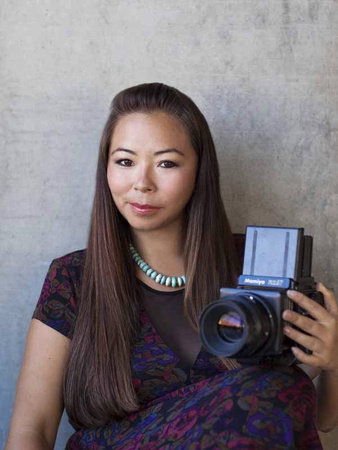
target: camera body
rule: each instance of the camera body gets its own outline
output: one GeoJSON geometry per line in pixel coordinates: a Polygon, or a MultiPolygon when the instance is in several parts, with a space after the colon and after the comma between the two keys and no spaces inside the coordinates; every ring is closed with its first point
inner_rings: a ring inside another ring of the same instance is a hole
{"type": "Polygon", "coordinates": [[[246,230],[246,235],[243,268],[243,274],[238,277],[238,288],[222,288],[219,300],[209,304],[202,312],[200,319],[200,337],[205,348],[212,354],[222,357],[235,358],[242,363],[254,364],[264,362],[271,362],[279,364],[291,364],[296,361],[291,350],[291,345],[297,345],[283,334],[283,329],[285,322],[282,318],[283,311],[289,309],[307,315],[306,311],[300,308],[287,297],[287,289],[298,290],[318,303],[323,304],[323,295],[315,289],[315,283],[311,274],[312,248],[313,240],[311,236],[305,236],[303,228],[258,227],[248,226],[246,230]]]}

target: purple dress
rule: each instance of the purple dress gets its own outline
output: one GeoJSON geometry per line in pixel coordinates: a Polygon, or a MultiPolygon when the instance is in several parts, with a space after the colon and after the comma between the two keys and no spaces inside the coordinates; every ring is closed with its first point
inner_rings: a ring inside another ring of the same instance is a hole
{"type": "MultiPolygon", "coordinates": [[[[140,308],[141,327],[132,355],[133,380],[140,404],[140,409],[119,421],[109,422],[103,427],[76,430],[67,443],[67,449],[148,449],[322,449],[315,425],[315,389],[310,379],[297,367],[279,367],[268,365],[243,367],[228,371],[220,360],[209,353],[202,347],[188,375],[181,370],[179,357],[162,340],[141,303],[140,308]]],[[[71,339],[76,317],[76,306],[85,254],[83,249],[53,260],[47,275],[33,316],[71,339]]]]}

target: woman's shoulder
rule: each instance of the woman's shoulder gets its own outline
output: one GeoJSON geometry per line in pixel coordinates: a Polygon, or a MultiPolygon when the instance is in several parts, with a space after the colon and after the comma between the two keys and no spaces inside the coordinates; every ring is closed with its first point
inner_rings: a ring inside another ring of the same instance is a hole
{"type": "Polygon", "coordinates": [[[85,259],[86,249],[74,251],[53,259],[50,265],[42,287],[41,293],[33,314],[33,318],[37,319],[55,329],[68,337],[72,336],[76,319],[81,288],[81,280],[85,259]]]}
{"type": "Polygon", "coordinates": [[[86,253],[86,249],[80,249],[82,250],[77,250],[66,254],[62,256],[54,258],[53,261],[56,266],[57,265],[69,268],[76,267],[81,267],[84,265],[86,253]]]}
{"type": "Polygon", "coordinates": [[[55,274],[69,276],[72,280],[75,285],[78,282],[80,282],[84,266],[86,254],[86,249],[80,249],[82,250],[77,250],[56,258],[51,261],[50,270],[55,274]]]}

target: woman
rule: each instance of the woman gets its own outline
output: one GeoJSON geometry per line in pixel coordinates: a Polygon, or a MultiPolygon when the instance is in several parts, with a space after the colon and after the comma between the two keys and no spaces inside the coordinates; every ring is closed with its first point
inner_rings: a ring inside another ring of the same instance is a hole
{"type": "MultiPolygon", "coordinates": [[[[273,368],[266,366],[240,368],[233,360],[220,361],[201,348],[198,336],[198,320],[201,310],[218,296],[220,286],[235,286],[238,269],[235,247],[220,195],[218,167],[214,145],[206,120],[191,99],[175,89],[159,83],[150,83],[126,89],[115,97],[101,140],[94,202],[87,248],[54,260],[51,265],[30,327],[22,370],[20,375],[7,449],[22,448],[42,449],[53,448],[59,422],[64,406],[76,431],[68,441],[67,448],[230,448],[279,448],[294,447],[321,448],[313,422],[314,389],[310,380],[300,369],[289,367],[273,368]]],[[[318,419],[322,429],[331,429],[337,422],[337,388],[338,358],[334,347],[337,343],[337,307],[332,293],[321,285],[326,307],[322,308],[303,295],[290,293],[291,298],[313,314],[313,320],[287,310],[284,317],[301,329],[286,328],[286,335],[314,351],[310,356],[294,348],[297,358],[315,370],[323,369],[318,419]]]]}

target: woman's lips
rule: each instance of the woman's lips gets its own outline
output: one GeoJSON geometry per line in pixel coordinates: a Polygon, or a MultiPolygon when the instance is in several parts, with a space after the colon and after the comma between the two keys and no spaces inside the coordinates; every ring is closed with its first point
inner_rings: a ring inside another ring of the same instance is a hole
{"type": "Polygon", "coordinates": [[[153,213],[161,208],[158,207],[155,207],[151,205],[146,204],[130,203],[131,209],[136,213],[140,215],[145,215],[153,213]]]}

